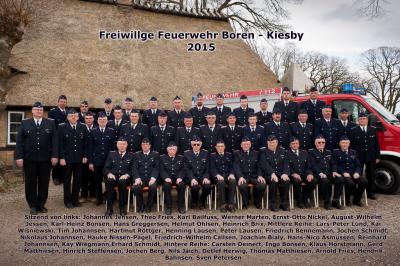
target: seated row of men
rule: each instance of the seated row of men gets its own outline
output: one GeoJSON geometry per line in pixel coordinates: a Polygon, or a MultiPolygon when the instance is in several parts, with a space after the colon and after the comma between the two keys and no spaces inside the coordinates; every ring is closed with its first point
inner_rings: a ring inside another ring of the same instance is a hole
{"type": "Polygon", "coordinates": [[[241,149],[233,154],[225,151],[225,143],[221,140],[216,141],[216,153],[211,153],[201,148],[202,142],[200,138],[195,135],[191,142],[192,149],[185,151],[183,155],[177,154],[177,145],[173,142],[168,143],[167,154],[159,156],[158,152],[152,151],[150,141],[146,138],[141,141],[141,151],[134,153],[127,152],[127,142],[124,138],[120,138],[117,143],[118,151],[110,151],[104,167],[107,199],[107,210],[105,215],[112,215],[114,186],[118,186],[120,195],[119,202],[120,215],[126,215],[127,190],[126,186],[132,183],[132,189],[137,199],[139,212],[150,212],[155,202],[158,185],[162,185],[165,197],[165,214],[171,214],[172,208],[171,189],[176,185],[178,200],[178,213],[185,213],[184,198],[186,186],[190,187],[192,208],[205,208],[206,200],[212,190],[213,185],[217,186],[218,201],[222,212],[235,211],[235,195],[237,185],[242,196],[243,208],[247,209],[249,205],[249,185],[253,186],[253,201],[256,208],[261,208],[261,203],[268,184],[269,188],[269,207],[271,211],[278,211],[276,199],[278,189],[280,196],[280,208],[285,211],[289,211],[288,202],[289,185],[293,184],[296,206],[300,208],[310,208],[311,195],[317,183],[319,185],[325,209],[329,209],[333,206],[339,209],[344,209],[339,200],[342,195],[343,186],[346,187],[346,202],[361,206],[361,196],[368,183],[365,177],[361,176],[362,170],[356,151],[349,149],[350,141],[345,135],[340,141],[340,148],[331,152],[325,148],[325,140],[323,136],[318,136],[315,141],[315,148],[308,151],[299,149],[299,139],[291,138],[290,149],[286,150],[279,146],[278,140],[274,135],[270,135],[266,142],[266,146],[257,151],[251,149],[251,142],[249,138],[243,138],[241,142],[241,149]],[[148,187],[148,197],[146,205],[143,199],[143,190],[144,186],[148,187]],[[331,199],[332,185],[334,185],[333,201],[331,199]],[[354,200],[349,201],[352,195],[354,200]]]}

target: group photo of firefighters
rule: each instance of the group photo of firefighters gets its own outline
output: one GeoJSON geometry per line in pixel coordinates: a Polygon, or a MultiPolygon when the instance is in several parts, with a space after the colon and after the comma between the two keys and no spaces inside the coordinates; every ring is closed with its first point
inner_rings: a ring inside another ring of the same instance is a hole
{"type": "Polygon", "coordinates": [[[356,121],[351,121],[349,110],[342,108],[335,119],[332,114],[332,107],[318,99],[318,89],[311,88],[308,100],[300,103],[293,101],[291,89],[284,87],[280,101],[274,103],[270,113],[267,99],[261,99],[258,110],[249,107],[247,95],[240,96],[240,106],[232,109],[224,104],[224,95],[220,93],[215,96],[215,105],[212,109],[205,106],[203,93],[196,94],[195,106],[184,111],[182,99],[178,96],[172,99],[172,106],[169,111],[159,110],[157,97],[150,97],[147,110],[142,111],[135,109],[133,99],[127,96],[122,105],[115,105],[110,97],[104,100],[104,108],[96,113],[89,110],[89,102],[83,99],[78,110],[67,107],[67,95],[58,96],[57,105],[48,112],[48,118],[44,118],[44,107],[39,101],[32,104],[32,117],[22,121],[17,137],[15,156],[16,164],[24,170],[25,194],[31,215],[49,212],[45,206],[48,196],[50,175],[55,185],[62,185],[64,205],[67,209],[79,207],[90,202],[97,206],[106,204],[105,216],[112,216],[114,201],[118,202],[120,215],[127,215],[129,202],[139,213],[155,211],[162,203],[165,214],[171,215],[175,201],[178,213],[185,214],[188,204],[191,209],[204,209],[213,203],[222,212],[234,212],[238,209],[248,209],[252,204],[258,209],[263,209],[265,205],[271,211],[290,211],[292,197],[293,207],[304,209],[312,208],[318,198],[325,209],[343,209],[347,206],[363,206],[363,197],[376,200],[374,173],[380,158],[380,150],[376,129],[368,124],[368,114],[359,113],[356,121]]]}

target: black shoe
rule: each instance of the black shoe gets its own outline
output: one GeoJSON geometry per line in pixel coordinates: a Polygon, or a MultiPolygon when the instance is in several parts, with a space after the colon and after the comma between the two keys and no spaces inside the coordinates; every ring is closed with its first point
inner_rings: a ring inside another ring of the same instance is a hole
{"type": "Polygon", "coordinates": [[[73,207],[75,206],[71,203],[67,203],[66,205],[65,203],[65,207],[69,209],[75,208],[73,207]]]}
{"type": "Polygon", "coordinates": [[[272,205],[268,208],[272,211],[275,212],[280,211],[273,205],[272,205]]]}
{"type": "Polygon", "coordinates": [[[83,205],[79,202],[77,202],[72,204],[74,205],[72,206],[76,207],[80,207],[83,205]]]}
{"type": "Polygon", "coordinates": [[[196,202],[192,202],[191,205],[191,209],[198,209],[199,207],[198,203],[196,202]]]}
{"type": "Polygon", "coordinates": [[[59,185],[61,184],[60,180],[56,179],[53,180],[54,185],[58,186],[59,185]]]}
{"type": "Polygon", "coordinates": [[[289,208],[285,205],[280,205],[280,209],[282,209],[284,211],[289,211],[289,208]]]}
{"type": "Polygon", "coordinates": [[[35,207],[31,207],[30,210],[30,214],[33,215],[37,215],[38,213],[37,209],[35,207]]]}
{"type": "Polygon", "coordinates": [[[353,201],[353,204],[359,207],[363,207],[363,205],[361,201],[362,200],[358,201],[353,201]]]}
{"type": "Polygon", "coordinates": [[[258,209],[262,209],[262,205],[261,204],[257,204],[254,206],[258,209]]]}
{"type": "Polygon", "coordinates": [[[372,200],[377,200],[377,196],[374,194],[368,194],[367,197],[372,200]]]}
{"type": "Polygon", "coordinates": [[[181,214],[185,214],[186,212],[185,208],[178,208],[178,212],[181,214]]]}
{"type": "Polygon", "coordinates": [[[123,216],[127,215],[127,212],[125,207],[121,207],[123,208],[120,208],[120,215],[123,216]]]}
{"type": "Polygon", "coordinates": [[[172,209],[170,208],[166,208],[165,211],[166,216],[167,215],[171,215],[172,213],[172,209]]]}
{"type": "Polygon", "coordinates": [[[38,207],[38,212],[43,213],[47,213],[48,211],[48,209],[46,207],[42,206],[39,208],[38,207]]]}
{"type": "Polygon", "coordinates": [[[339,201],[333,201],[332,204],[332,206],[340,210],[343,210],[344,208],[344,207],[342,204],[341,205],[339,201]]]}
{"type": "Polygon", "coordinates": [[[146,207],[145,210],[146,213],[150,213],[152,210],[152,208],[150,207],[146,207]]]}
{"type": "Polygon", "coordinates": [[[103,201],[101,200],[96,200],[96,203],[95,201],[96,206],[99,206],[103,204],[103,201]]]}
{"type": "Polygon", "coordinates": [[[332,209],[332,205],[331,201],[328,201],[324,203],[324,208],[327,210],[331,210],[332,209]]]}
{"type": "Polygon", "coordinates": [[[145,208],[144,205],[143,205],[139,207],[138,210],[139,213],[144,213],[145,212],[145,208]]]}
{"type": "Polygon", "coordinates": [[[223,213],[227,212],[227,207],[228,209],[227,204],[223,204],[220,209],[221,212],[223,213]]]}
{"type": "Polygon", "coordinates": [[[306,208],[305,207],[305,205],[304,204],[300,202],[301,203],[296,203],[296,207],[302,209],[306,208]]]}
{"type": "Polygon", "coordinates": [[[236,208],[234,204],[228,204],[227,209],[229,212],[235,212],[236,210],[236,208]]]}
{"type": "Polygon", "coordinates": [[[310,202],[306,201],[304,204],[304,206],[307,210],[308,209],[312,208],[312,204],[311,206],[310,202]]]}
{"type": "Polygon", "coordinates": [[[111,217],[113,212],[113,210],[106,209],[108,210],[105,212],[105,216],[107,216],[111,217]]]}
{"type": "Polygon", "coordinates": [[[247,204],[243,204],[242,207],[242,209],[248,209],[248,205],[247,204]]]}

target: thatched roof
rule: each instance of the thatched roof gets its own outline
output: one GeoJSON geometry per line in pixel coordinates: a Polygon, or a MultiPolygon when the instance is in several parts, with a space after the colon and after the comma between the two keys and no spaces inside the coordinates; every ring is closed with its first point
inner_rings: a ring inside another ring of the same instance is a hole
{"type": "Polygon", "coordinates": [[[99,30],[120,31],[138,30],[155,32],[159,30],[194,32],[209,30],[217,32],[231,29],[229,23],[225,21],[164,14],[134,9],[130,6],[111,5],[73,0],[36,0],[36,14],[22,41],[13,48],[10,66],[28,73],[14,76],[9,83],[10,91],[6,98],[6,105],[31,105],[33,101],[40,100],[46,105],[54,105],[59,94],[67,94],[70,106],[78,106],[82,99],[88,100],[93,107],[102,107],[104,98],[111,97],[115,102],[119,102],[127,96],[133,97],[137,108],[145,108],[151,95],[157,96],[162,108],[170,108],[172,99],[176,95],[183,96],[186,108],[190,106],[191,96],[200,91],[207,93],[274,87],[276,83],[276,77],[248,47],[242,40],[226,41],[216,40],[217,51],[210,53],[186,53],[186,41],[174,41],[156,40],[147,42],[99,40],[99,30]]]}

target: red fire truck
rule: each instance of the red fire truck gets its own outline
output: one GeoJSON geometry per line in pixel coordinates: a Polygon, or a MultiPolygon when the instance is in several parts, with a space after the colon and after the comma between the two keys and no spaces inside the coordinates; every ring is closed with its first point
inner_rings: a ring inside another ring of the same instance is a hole
{"type": "MultiPolygon", "coordinates": [[[[376,169],[376,182],[377,188],[381,193],[390,194],[396,193],[400,187],[400,123],[398,119],[377,101],[370,96],[366,95],[361,95],[350,92],[341,94],[322,94],[317,97],[322,100],[331,105],[333,109],[333,116],[337,119],[340,108],[347,108],[350,114],[350,118],[353,122],[357,122],[359,114],[362,112],[368,113],[370,124],[378,129],[378,136],[381,149],[381,160],[376,169]]],[[[268,109],[271,111],[275,102],[280,99],[281,93],[281,88],[273,88],[269,89],[265,89],[249,91],[243,91],[228,93],[224,93],[226,105],[234,108],[239,106],[239,97],[242,95],[247,95],[249,100],[249,106],[258,111],[260,99],[267,98],[269,103],[268,109]]],[[[215,106],[215,94],[205,95],[205,106],[210,107],[215,106]]],[[[299,96],[294,98],[294,101],[299,103],[307,100],[309,96],[299,96]]]]}

